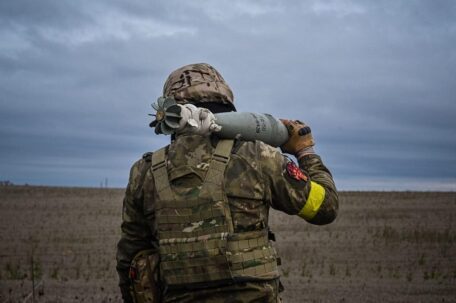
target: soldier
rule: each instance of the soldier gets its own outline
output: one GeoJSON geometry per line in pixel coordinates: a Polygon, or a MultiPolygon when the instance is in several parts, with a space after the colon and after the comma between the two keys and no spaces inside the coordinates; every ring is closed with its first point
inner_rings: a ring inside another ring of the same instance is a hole
{"type": "MultiPolygon", "coordinates": [[[[270,207],[291,215],[297,215],[310,223],[320,225],[331,223],[336,218],[338,207],[338,196],[331,174],[313,150],[314,141],[309,127],[298,121],[282,120],[289,132],[290,138],[281,148],[283,152],[296,156],[300,167],[276,149],[260,141],[222,140],[212,135],[181,134],[172,138],[171,144],[153,153],[147,153],[132,166],[123,206],[122,236],[117,249],[117,269],[120,279],[119,284],[124,302],[279,302],[279,285],[278,256],[271,243],[271,234],[268,227],[268,216],[270,207]]],[[[195,64],[185,66],[171,73],[164,86],[163,96],[174,97],[179,104],[189,103],[206,108],[214,113],[235,111],[232,91],[219,73],[209,64],[195,64]]]]}

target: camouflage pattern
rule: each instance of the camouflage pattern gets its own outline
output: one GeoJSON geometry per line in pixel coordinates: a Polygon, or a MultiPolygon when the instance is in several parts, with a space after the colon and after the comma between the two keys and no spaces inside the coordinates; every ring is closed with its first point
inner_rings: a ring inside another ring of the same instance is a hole
{"type": "MultiPolygon", "coordinates": [[[[268,227],[268,216],[270,207],[292,215],[297,215],[305,204],[309,195],[311,180],[323,186],[326,192],[324,200],[316,215],[309,222],[313,224],[327,224],[333,221],[337,215],[338,203],[337,192],[331,174],[317,155],[306,155],[299,160],[299,166],[308,178],[297,180],[288,174],[286,168],[290,160],[274,148],[259,141],[253,142],[237,141],[225,174],[225,192],[227,196],[232,217],[234,232],[260,231],[268,227]]],[[[145,174],[142,183],[142,172],[148,161],[143,159],[133,165],[125,197],[122,230],[122,237],[118,245],[117,264],[121,288],[129,284],[128,269],[134,255],[140,250],[158,246],[155,206],[156,195],[153,176],[149,169],[145,174]]],[[[190,135],[178,137],[168,148],[168,160],[169,175],[178,174],[178,170],[172,170],[185,164],[195,172],[180,178],[175,178],[173,185],[185,184],[187,188],[196,188],[201,185],[201,178],[207,171],[217,138],[190,135]]],[[[169,290],[165,292],[163,302],[251,302],[247,294],[252,290],[252,295],[260,295],[270,289],[275,280],[268,282],[252,282],[216,287],[210,287],[203,290],[169,290]],[[253,291],[256,287],[265,287],[265,291],[253,291]],[[220,296],[221,292],[230,295],[220,296]]],[[[266,300],[257,299],[260,302],[277,302],[277,287],[273,288],[274,293],[266,300]]]]}
{"type": "Polygon", "coordinates": [[[195,303],[242,303],[246,302],[271,303],[278,303],[282,302],[279,296],[279,282],[276,278],[275,280],[259,282],[245,282],[226,286],[203,289],[196,291],[190,291],[186,290],[174,291],[167,294],[163,302],[195,303]]]}
{"type": "Polygon", "coordinates": [[[322,225],[331,223],[336,218],[338,211],[338,196],[335,184],[331,174],[318,155],[314,154],[309,154],[299,159],[299,164],[309,175],[312,180],[323,186],[326,192],[326,196],[320,208],[315,217],[307,222],[317,225],[322,225]]]}
{"type": "Polygon", "coordinates": [[[130,289],[132,297],[136,303],[156,303],[160,302],[160,297],[161,291],[157,282],[159,281],[158,271],[159,261],[159,254],[153,249],[149,250],[142,250],[133,258],[129,273],[129,277],[132,283],[130,289]]]}
{"type": "Polygon", "coordinates": [[[181,67],[170,74],[164,85],[163,92],[163,96],[168,97],[173,97],[179,104],[190,103],[218,102],[229,105],[234,108],[233,104],[234,100],[233,94],[230,88],[218,71],[210,65],[205,63],[201,63],[197,64],[192,64],[181,67]]]}
{"type": "Polygon", "coordinates": [[[142,186],[145,174],[150,166],[151,160],[151,153],[147,153],[131,167],[129,181],[127,186],[123,203],[121,234],[121,238],[117,246],[117,264],[116,268],[119,276],[119,285],[121,289],[122,295],[125,299],[131,299],[127,302],[132,302],[130,291],[131,282],[129,278],[129,272],[131,263],[133,259],[138,252],[143,250],[154,249],[158,252],[158,242],[155,229],[152,225],[155,220],[150,216],[146,221],[144,210],[144,200],[142,186]]]}
{"type": "MultiPolygon", "coordinates": [[[[196,166],[189,166],[187,160],[165,167],[166,157],[166,148],[156,151],[152,158],[152,169],[155,180],[154,193],[159,193],[154,198],[160,243],[160,275],[164,284],[170,287],[200,287],[201,283],[206,287],[210,285],[232,283],[233,280],[268,280],[279,277],[276,260],[277,255],[268,238],[268,231],[265,227],[246,232],[235,232],[228,199],[224,189],[224,173],[228,164],[234,140],[220,140],[211,156],[211,162],[203,164],[205,168],[201,174],[195,173],[196,166]],[[197,186],[187,184],[186,180],[194,176],[200,178],[197,186]]],[[[209,138],[181,135],[169,149],[181,153],[180,146],[198,147],[203,142],[210,144],[209,138]]],[[[251,178],[245,186],[252,187],[260,180],[251,178]]]]}

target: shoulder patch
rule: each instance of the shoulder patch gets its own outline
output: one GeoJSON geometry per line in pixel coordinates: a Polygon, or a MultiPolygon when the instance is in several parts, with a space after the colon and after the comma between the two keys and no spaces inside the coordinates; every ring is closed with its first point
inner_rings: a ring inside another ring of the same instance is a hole
{"type": "Polygon", "coordinates": [[[289,176],[293,179],[294,179],[298,181],[303,181],[307,182],[308,180],[308,178],[303,172],[293,161],[289,161],[286,166],[286,171],[288,175],[289,176]]]}

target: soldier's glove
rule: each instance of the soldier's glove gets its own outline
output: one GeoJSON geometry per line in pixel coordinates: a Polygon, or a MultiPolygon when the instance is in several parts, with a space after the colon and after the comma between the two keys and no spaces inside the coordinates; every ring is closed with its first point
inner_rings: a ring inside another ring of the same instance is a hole
{"type": "Polygon", "coordinates": [[[191,104],[186,104],[184,105],[177,105],[181,107],[181,119],[179,123],[179,127],[176,131],[176,134],[197,134],[205,136],[210,135],[214,131],[218,131],[222,128],[215,123],[215,117],[213,113],[207,109],[203,108],[197,107],[191,104]]]}
{"type": "Polygon", "coordinates": [[[280,119],[282,123],[286,126],[289,134],[289,138],[287,142],[280,147],[283,152],[295,155],[298,159],[308,154],[315,154],[313,147],[315,144],[311,131],[310,127],[304,123],[298,120],[292,120],[280,119]]]}

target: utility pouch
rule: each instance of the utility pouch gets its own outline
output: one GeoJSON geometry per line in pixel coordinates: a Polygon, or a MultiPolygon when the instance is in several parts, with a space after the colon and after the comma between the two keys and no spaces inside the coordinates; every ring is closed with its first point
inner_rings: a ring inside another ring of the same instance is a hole
{"type": "Polygon", "coordinates": [[[158,283],[159,281],[159,255],[156,250],[150,249],[152,250],[144,250],[139,252],[133,259],[130,267],[129,276],[132,282],[130,290],[135,303],[156,303],[160,302],[160,288],[158,283]]]}

